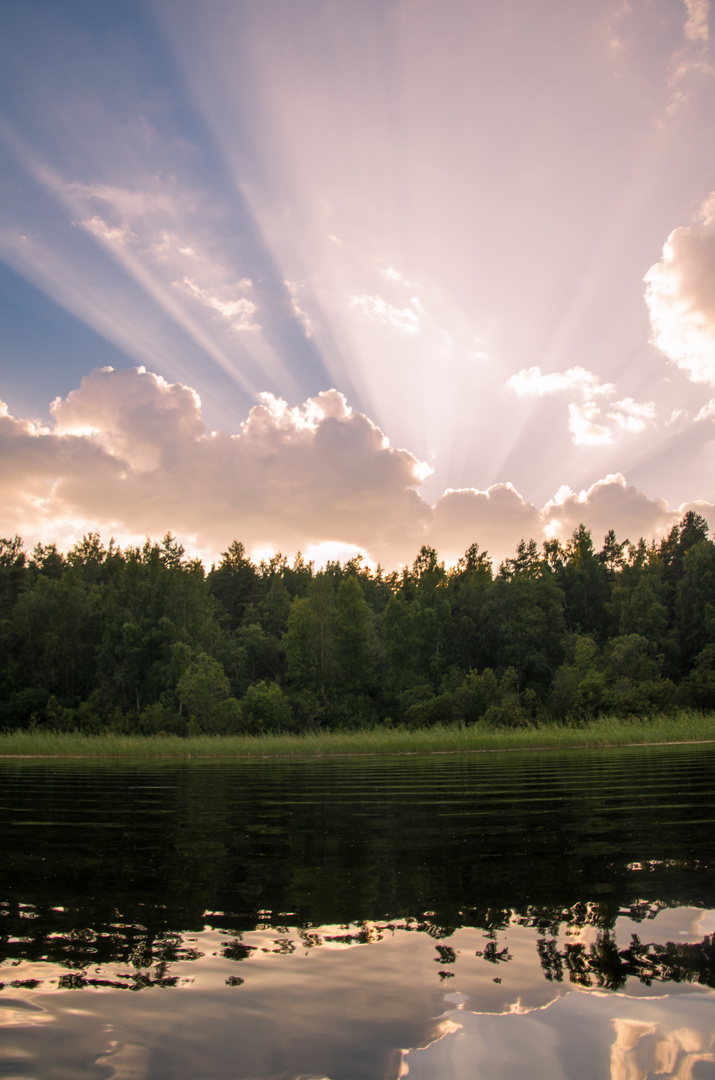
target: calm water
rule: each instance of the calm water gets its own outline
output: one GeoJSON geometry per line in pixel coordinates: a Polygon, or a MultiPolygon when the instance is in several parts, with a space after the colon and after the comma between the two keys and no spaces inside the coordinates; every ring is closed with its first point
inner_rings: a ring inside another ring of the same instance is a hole
{"type": "Polygon", "coordinates": [[[94,765],[49,761],[0,762],[0,1077],[16,1080],[232,1080],[308,1078],[338,1080],[465,1078],[715,1078],[715,748],[677,747],[595,753],[500,754],[332,761],[94,765]]]}

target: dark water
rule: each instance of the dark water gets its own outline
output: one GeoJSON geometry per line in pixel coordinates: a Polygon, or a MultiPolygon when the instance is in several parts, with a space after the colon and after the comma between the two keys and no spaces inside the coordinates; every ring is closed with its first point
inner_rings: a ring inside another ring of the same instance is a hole
{"type": "Polygon", "coordinates": [[[0,1078],[188,1080],[310,1078],[483,1077],[715,1078],[715,747],[673,747],[622,751],[349,759],[341,761],[90,765],[80,762],[6,761],[0,765],[0,1078]]]}

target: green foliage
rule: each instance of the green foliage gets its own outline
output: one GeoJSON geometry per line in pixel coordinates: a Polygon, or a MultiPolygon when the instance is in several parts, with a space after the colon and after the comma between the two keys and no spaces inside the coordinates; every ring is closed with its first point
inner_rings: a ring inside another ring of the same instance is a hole
{"type": "Polygon", "coordinates": [[[291,564],[280,554],[256,566],[236,540],[207,575],[172,536],[123,551],[91,532],[65,556],[53,546],[38,545],[29,557],[18,537],[0,542],[0,729],[133,733],[169,738],[202,734],[363,729],[390,720],[391,728],[438,729],[455,722],[467,728],[526,729],[549,720],[582,725],[598,717],[649,715],[685,706],[715,708],[715,550],[702,517],[688,513],[659,545],[618,540],[611,530],[597,552],[589,532],[581,525],[567,543],[522,541],[494,578],[489,556],[473,543],[454,569],[446,569],[434,548],[424,545],[411,566],[388,575],[368,569],[359,558],[318,571],[299,555],[291,564]]]}
{"type": "Polygon", "coordinates": [[[204,652],[198,652],[177,682],[176,693],[179,700],[179,712],[187,711],[191,731],[219,734],[231,733],[242,729],[242,714],[240,706],[230,693],[230,683],[221,665],[204,652]]]}
{"type": "Polygon", "coordinates": [[[245,730],[253,734],[261,734],[267,732],[279,733],[291,730],[293,726],[292,708],[289,701],[277,683],[267,683],[263,681],[249,687],[241,704],[245,730]]]}

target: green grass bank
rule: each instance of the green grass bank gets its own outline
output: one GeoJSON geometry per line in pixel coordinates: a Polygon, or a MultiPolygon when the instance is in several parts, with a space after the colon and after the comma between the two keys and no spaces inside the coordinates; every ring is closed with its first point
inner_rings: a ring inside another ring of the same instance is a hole
{"type": "Polygon", "coordinates": [[[469,727],[442,726],[420,729],[381,726],[353,731],[322,731],[298,735],[222,736],[200,735],[192,737],[123,735],[108,733],[93,735],[24,730],[0,733],[0,757],[37,756],[75,757],[105,759],[114,758],[223,758],[294,757],[508,751],[532,749],[587,748],[641,744],[715,741],[715,713],[682,711],[677,714],[636,719],[602,717],[584,725],[543,725],[510,730],[490,730],[477,724],[469,727]]]}

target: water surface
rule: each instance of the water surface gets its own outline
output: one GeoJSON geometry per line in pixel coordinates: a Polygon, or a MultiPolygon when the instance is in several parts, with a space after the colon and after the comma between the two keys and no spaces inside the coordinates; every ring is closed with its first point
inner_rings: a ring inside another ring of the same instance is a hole
{"type": "Polygon", "coordinates": [[[618,750],[330,760],[105,764],[63,761],[0,762],[1,847],[0,894],[0,1077],[194,1079],[217,1078],[353,1078],[438,1077],[715,1077],[715,896],[713,750],[707,746],[618,750]]]}

